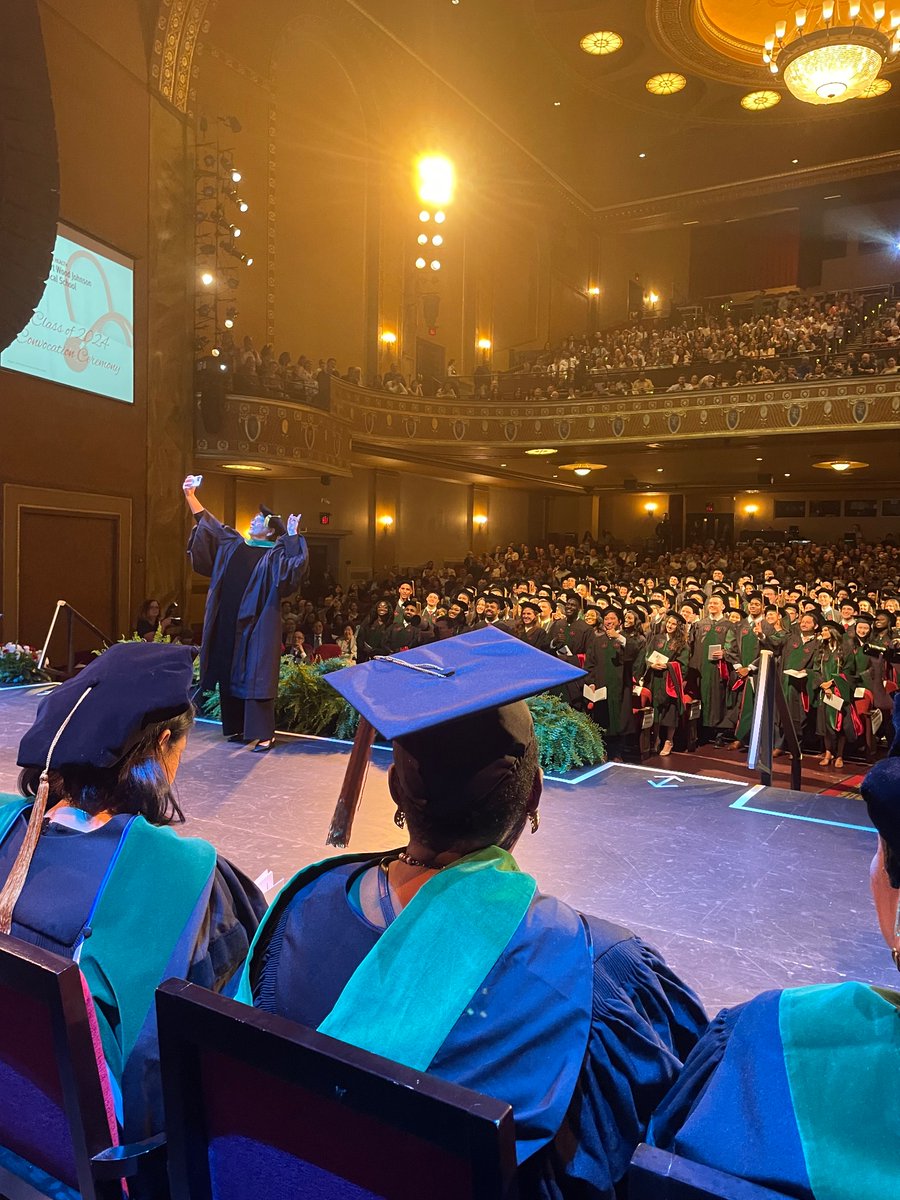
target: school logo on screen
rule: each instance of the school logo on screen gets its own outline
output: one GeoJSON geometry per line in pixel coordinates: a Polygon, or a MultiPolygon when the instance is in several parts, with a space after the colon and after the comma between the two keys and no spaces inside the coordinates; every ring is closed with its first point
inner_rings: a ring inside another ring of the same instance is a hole
{"type": "Polygon", "coordinates": [[[50,271],[41,300],[28,324],[0,357],[0,366],[129,403],[134,400],[133,303],[133,267],[129,259],[62,225],[58,229],[50,271]]]}

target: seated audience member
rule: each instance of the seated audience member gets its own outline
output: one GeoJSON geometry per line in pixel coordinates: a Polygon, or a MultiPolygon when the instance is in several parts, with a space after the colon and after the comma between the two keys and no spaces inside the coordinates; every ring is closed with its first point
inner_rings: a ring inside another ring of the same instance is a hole
{"type": "Polygon", "coordinates": [[[139,637],[151,640],[158,630],[162,635],[166,633],[172,622],[171,616],[161,616],[161,607],[159,601],[155,599],[146,599],[141,607],[136,625],[136,632],[139,637]]]}
{"type": "Polygon", "coordinates": [[[155,1027],[154,988],[167,977],[180,977],[218,991],[226,987],[243,961],[266,906],[257,888],[202,839],[177,836],[169,826],[184,820],[172,787],[192,721],[192,658],[188,647],[121,643],[112,647],[41,701],[34,723],[21,740],[18,756],[22,797],[0,796],[0,931],[78,962],[93,997],[122,1135],[128,1142],[146,1138],[164,1128],[155,1027]]]}
{"type": "Polygon", "coordinates": [[[337,640],[337,644],[340,650],[341,657],[348,659],[352,663],[356,664],[358,655],[357,642],[353,624],[346,624],[341,635],[337,640]]]}
{"type": "MultiPolygon", "coordinates": [[[[397,825],[409,829],[405,849],[335,858],[302,871],[277,897],[238,990],[243,1001],[512,1104],[515,1112],[521,1197],[587,1196],[611,1200],[652,1113],[675,1079],[707,1020],[698,999],[651,948],[624,927],[576,911],[554,897],[540,894],[534,880],[520,871],[511,853],[526,826],[537,833],[542,779],[531,713],[523,700],[492,707],[520,668],[538,690],[568,678],[568,669],[550,656],[509,638],[512,648],[436,682],[450,694],[434,700],[426,721],[403,663],[373,663],[335,673],[328,679],[375,726],[399,729],[388,779],[397,825]],[[447,712],[464,714],[446,724],[447,712]]],[[[458,660],[460,641],[453,639],[431,646],[429,661],[438,667],[458,660]]]]}
{"type": "Polygon", "coordinates": [[[296,663],[308,663],[310,660],[310,653],[306,644],[306,635],[302,629],[297,629],[292,632],[290,640],[287,647],[287,653],[292,660],[296,663]]]}
{"type": "MultiPolygon", "coordinates": [[[[745,1004],[719,1014],[690,1056],[680,1078],[653,1118],[650,1135],[654,1145],[803,1200],[851,1200],[895,1197],[898,1185],[897,1131],[900,1127],[900,1090],[896,1086],[900,1057],[900,992],[854,981],[763,993],[745,1004]]],[[[870,872],[870,884],[879,928],[900,970],[900,698],[894,708],[895,738],[888,758],[876,764],[863,779],[861,793],[879,835],[870,872]]]]}
{"type": "Polygon", "coordinates": [[[393,648],[391,642],[395,619],[391,602],[382,597],[376,604],[374,609],[361,624],[357,632],[358,661],[362,663],[378,655],[391,653],[393,648]]]}

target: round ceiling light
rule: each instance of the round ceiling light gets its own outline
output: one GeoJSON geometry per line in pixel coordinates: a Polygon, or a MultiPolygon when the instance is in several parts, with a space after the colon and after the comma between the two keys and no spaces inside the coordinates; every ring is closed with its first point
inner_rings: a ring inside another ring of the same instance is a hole
{"type": "Polygon", "coordinates": [[[818,462],[813,465],[819,469],[832,470],[842,474],[849,471],[860,469],[870,466],[866,462],[842,459],[818,462]]]}
{"type": "Polygon", "coordinates": [[[675,72],[665,72],[653,76],[647,80],[645,87],[652,95],[671,95],[683,90],[687,82],[684,76],[675,72]]]}
{"type": "Polygon", "coordinates": [[[551,448],[534,448],[525,451],[526,455],[533,456],[547,456],[556,454],[558,450],[551,448]]]}
{"type": "Polygon", "coordinates": [[[771,90],[759,90],[745,95],[740,100],[741,107],[749,111],[762,111],[775,107],[781,100],[781,93],[771,90]]]}
{"type": "Polygon", "coordinates": [[[607,469],[607,464],[595,462],[584,462],[582,461],[569,464],[560,464],[559,469],[564,470],[571,471],[578,475],[586,475],[593,471],[597,471],[607,469]]]}
{"type": "Polygon", "coordinates": [[[861,99],[873,99],[882,96],[891,90],[892,85],[891,81],[883,77],[879,77],[862,92],[859,97],[861,99]]]}
{"type": "Polygon", "coordinates": [[[587,34],[580,41],[580,48],[587,54],[598,56],[608,55],[616,52],[622,48],[623,39],[619,34],[612,31],[603,30],[587,34]]]}

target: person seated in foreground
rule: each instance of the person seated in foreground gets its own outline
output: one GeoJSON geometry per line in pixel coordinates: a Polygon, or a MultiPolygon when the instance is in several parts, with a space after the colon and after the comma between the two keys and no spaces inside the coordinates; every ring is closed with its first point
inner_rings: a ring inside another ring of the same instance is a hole
{"type": "Polygon", "coordinates": [[[242,964],[266,906],[260,891],[203,839],[178,837],[169,826],[184,819],[172,788],[192,721],[192,656],[188,647],[120,642],[45,697],[18,750],[21,797],[0,795],[0,931],[77,962],[93,997],[120,1130],[128,1142],[162,1131],[163,1119],[155,1025],[154,991],[159,983],[175,975],[215,990],[224,990],[242,964]]]}
{"type": "MultiPolygon", "coordinates": [[[[520,871],[511,853],[526,826],[537,833],[542,780],[531,713],[521,697],[582,677],[583,672],[502,632],[487,628],[330,675],[328,681],[362,712],[365,723],[393,740],[394,760],[387,777],[399,827],[408,829],[408,843],[399,849],[341,856],[302,870],[278,896],[257,938],[237,995],[242,1000],[388,1058],[506,1101],[514,1109],[522,1197],[612,1197],[649,1120],[707,1023],[700,1001],[652,949],[624,927],[582,913],[538,890],[534,879],[520,871]]],[[[345,846],[349,830],[336,815],[329,841],[345,846]]]]}
{"type": "MultiPolygon", "coordinates": [[[[677,1083],[654,1116],[649,1139],[656,1146],[804,1200],[886,1200],[897,1195],[900,1178],[897,1137],[900,1126],[900,992],[855,981],[766,992],[745,1004],[719,1013],[689,1058],[677,1083]]],[[[870,884],[880,931],[900,971],[900,700],[894,700],[895,737],[889,756],[871,768],[861,784],[862,795],[879,836],[870,871],[870,884]]]]}

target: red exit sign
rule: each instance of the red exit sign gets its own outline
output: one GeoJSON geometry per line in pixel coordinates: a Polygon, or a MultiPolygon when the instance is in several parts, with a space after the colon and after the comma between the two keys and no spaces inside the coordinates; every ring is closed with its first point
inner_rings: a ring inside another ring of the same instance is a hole
{"type": "Polygon", "coordinates": [[[331,514],[328,512],[320,512],[319,517],[320,525],[325,526],[330,525],[331,514]]]}

